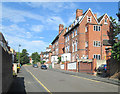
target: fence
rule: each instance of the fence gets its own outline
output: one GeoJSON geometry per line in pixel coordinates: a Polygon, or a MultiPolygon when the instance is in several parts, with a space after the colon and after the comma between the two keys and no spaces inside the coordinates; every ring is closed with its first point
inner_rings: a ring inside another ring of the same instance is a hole
{"type": "Polygon", "coordinates": [[[12,55],[8,53],[7,49],[6,52],[1,46],[0,44],[0,65],[2,66],[0,74],[0,81],[2,81],[2,83],[0,83],[1,84],[1,88],[0,88],[2,93],[6,93],[8,90],[13,80],[13,77],[12,72],[13,74],[12,69],[12,55]]]}

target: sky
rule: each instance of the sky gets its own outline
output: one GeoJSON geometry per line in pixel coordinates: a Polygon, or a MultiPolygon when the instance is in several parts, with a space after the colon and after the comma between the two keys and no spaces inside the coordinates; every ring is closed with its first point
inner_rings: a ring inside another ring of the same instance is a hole
{"type": "Polygon", "coordinates": [[[67,27],[74,21],[76,14],[76,9],[83,9],[83,13],[90,7],[93,13],[97,13],[97,17],[99,17],[106,13],[109,15],[107,16],[111,16],[117,20],[118,18],[117,19],[116,13],[118,13],[118,3],[116,2],[2,2],[2,17],[0,17],[2,22],[0,25],[0,32],[2,32],[5,38],[8,42],[9,46],[17,51],[18,51],[18,45],[21,44],[21,50],[23,49],[27,49],[28,52],[31,56],[31,53],[36,52],[40,53],[41,51],[45,51],[46,47],[48,47],[57,35],[58,34],[59,24],[63,24],[65,28],[66,27],[67,27]]]}

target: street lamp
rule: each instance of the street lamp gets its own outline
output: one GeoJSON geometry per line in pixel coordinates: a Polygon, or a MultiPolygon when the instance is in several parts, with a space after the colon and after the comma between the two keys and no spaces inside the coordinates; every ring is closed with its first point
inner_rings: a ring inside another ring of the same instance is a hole
{"type": "Polygon", "coordinates": [[[18,63],[20,63],[20,49],[21,45],[19,44],[18,50],[19,60],[18,58],[18,63]]]}

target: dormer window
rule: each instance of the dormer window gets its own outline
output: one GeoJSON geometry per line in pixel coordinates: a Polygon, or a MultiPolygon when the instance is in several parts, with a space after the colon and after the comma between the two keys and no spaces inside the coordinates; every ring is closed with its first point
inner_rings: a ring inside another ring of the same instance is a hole
{"type": "Polygon", "coordinates": [[[91,22],[91,16],[87,16],[87,22],[91,22]]]}

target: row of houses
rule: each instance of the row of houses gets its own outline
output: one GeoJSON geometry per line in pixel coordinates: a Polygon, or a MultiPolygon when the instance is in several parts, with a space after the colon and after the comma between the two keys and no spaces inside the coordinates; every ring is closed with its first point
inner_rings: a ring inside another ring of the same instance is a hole
{"type": "Polygon", "coordinates": [[[97,19],[97,14],[94,14],[90,8],[87,10],[83,13],[83,10],[81,9],[77,9],[76,12],[76,17],[72,24],[71,23],[68,27],[64,27],[64,25],[63,24],[59,24],[59,29],[58,34],[53,40],[51,44],[53,44],[48,47],[47,47],[45,52],[41,52],[40,56],[42,61],[43,60],[47,62],[45,63],[58,63],[59,59],[57,58],[61,57],[61,63],[64,62],[75,62],[78,60],[83,59],[81,60],[87,59],[85,60],[89,59],[106,60],[106,50],[104,49],[111,47],[113,43],[112,26],[111,21],[109,17],[106,13],[100,17],[98,18],[97,19]]]}

